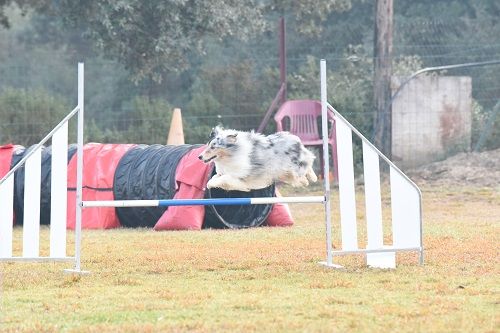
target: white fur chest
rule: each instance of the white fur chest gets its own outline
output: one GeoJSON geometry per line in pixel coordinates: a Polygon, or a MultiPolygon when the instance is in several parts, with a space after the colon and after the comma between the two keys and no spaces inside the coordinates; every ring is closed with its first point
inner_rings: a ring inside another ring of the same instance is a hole
{"type": "Polygon", "coordinates": [[[225,156],[214,161],[216,169],[217,175],[231,174],[237,177],[246,177],[249,173],[251,167],[249,158],[250,148],[246,145],[241,145],[239,149],[235,151],[230,155],[225,156]]]}

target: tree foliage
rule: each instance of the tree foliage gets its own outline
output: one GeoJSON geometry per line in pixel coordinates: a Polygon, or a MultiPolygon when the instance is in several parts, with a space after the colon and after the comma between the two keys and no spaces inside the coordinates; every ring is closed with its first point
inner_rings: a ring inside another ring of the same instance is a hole
{"type": "MultiPolygon", "coordinates": [[[[256,0],[243,1],[233,0],[172,0],[168,1],[160,0],[143,1],[137,0],[118,1],[108,0],[99,1],[85,0],[80,1],[64,0],[53,2],[46,0],[37,1],[21,0],[0,0],[0,10],[15,1],[22,9],[31,8],[52,19],[44,25],[53,27],[53,22],[61,20],[63,24],[60,28],[76,29],[86,36],[102,54],[121,63],[130,71],[132,80],[137,83],[146,78],[158,83],[165,79],[167,73],[183,71],[189,67],[188,55],[192,53],[204,54],[205,50],[205,42],[208,35],[220,41],[228,37],[235,37],[242,40],[247,40],[266,30],[269,22],[263,17],[264,13],[281,13],[292,12],[297,24],[298,31],[309,34],[321,31],[319,23],[323,22],[332,11],[347,11],[351,5],[351,0],[303,1],[279,0],[260,1],[256,0]]],[[[7,17],[0,11],[0,24],[8,27],[9,23],[7,17]]]]}
{"type": "Polygon", "coordinates": [[[159,83],[165,78],[166,73],[184,71],[189,65],[187,55],[194,52],[204,53],[204,37],[213,36],[220,40],[226,37],[235,36],[246,39],[263,29],[259,1],[215,0],[196,1],[192,0],[179,0],[165,1],[161,0],[143,1],[138,0],[120,1],[107,0],[101,1],[80,1],[62,0],[52,5],[52,10],[55,15],[63,18],[66,26],[79,27],[98,49],[102,54],[121,63],[130,71],[132,79],[137,82],[147,78],[159,83]]]}
{"type": "MultiPolygon", "coordinates": [[[[75,62],[84,59],[86,67],[86,113],[92,140],[123,142],[157,140],[163,143],[169,115],[167,108],[174,105],[182,108],[187,143],[204,143],[208,130],[219,122],[241,129],[256,128],[279,88],[276,23],[280,16],[286,17],[288,90],[288,98],[319,98],[318,67],[319,59],[326,58],[328,62],[329,95],[333,104],[370,137],[372,113],[373,0],[252,0],[248,1],[194,0],[143,1],[135,0],[110,1],[28,0],[0,0],[0,95],[10,89],[36,91],[45,86],[47,93],[71,106],[74,100],[75,62]],[[14,15],[11,10],[15,4],[22,9],[14,15]],[[138,121],[138,117],[151,120],[138,121]],[[154,133],[155,126],[162,127],[154,133]]],[[[498,36],[500,32],[500,4],[494,0],[399,0],[394,2],[395,18],[394,54],[393,65],[396,75],[407,75],[423,67],[471,61],[498,59],[498,36]]],[[[475,77],[473,94],[478,104],[478,119],[487,119],[500,94],[498,66],[487,70],[483,68],[448,74],[453,75],[471,75],[475,77]],[[475,96],[479,90],[483,97],[475,96]]],[[[482,124],[475,133],[481,132],[482,124]]]]}
{"type": "Polygon", "coordinates": [[[285,14],[290,13],[289,17],[293,19],[293,23],[296,27],[299,33],[309,36],[314,36],[323,31],[325,21],[327,20],[332,12],[345,12],[351,9],[352,5],[352,0],[327,0],[323,1],[311,0],[304,0],[300,1],[292,0],[275,0],[270,2],[266,8],[268,12],[275,12],[285,14]]]}

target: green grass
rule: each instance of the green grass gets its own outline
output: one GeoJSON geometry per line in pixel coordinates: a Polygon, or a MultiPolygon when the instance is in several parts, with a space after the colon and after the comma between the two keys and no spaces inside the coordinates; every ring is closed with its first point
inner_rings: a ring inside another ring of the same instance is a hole
{"type": "MultiPolygon", "coordinates": [[[[424,188],[424,230],[425,264],[419,267],[416,254],[398,254],[398,268],[394,270],[365,269],[362,256],[351,256],[338,259],[347,269],[334,271],[316,264],[325,258],[325,241],[322,206],[305,204],[291,206],[297,224],[289,228],[259,228],[247,230],[216,230],[169,232],[155,232],[151,230],[128,230],[84,231],[83,239],[82,266],[92,274],[87,276],[68,276],[61,272],[71,264],[57,263],[40,264],[12,263],[0,264],[1,273],[0,332],[48,332],[59,331],[82,332],[119,332],[194,331],[198,332],[245,331],[294,332],[499,332],[499,262],[498,257],[500,206],[500,194],[491,189],[458,188],[454,189],[424,188]]],[[[42,228],[42,239],[48,239],[48,229],[42,228]]],[[[42,241],[42,254],[47,252],[48,244],[42,241]]],[[[21,231],[16,229],[15,238],[21,238],[21,231]]]]}

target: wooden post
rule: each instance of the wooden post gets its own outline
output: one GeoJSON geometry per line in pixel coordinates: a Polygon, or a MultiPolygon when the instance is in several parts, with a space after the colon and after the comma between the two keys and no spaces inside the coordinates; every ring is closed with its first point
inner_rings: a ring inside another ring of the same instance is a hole
{"type": "Polygon", "coordinates": [[[286,75],[286,39],[285,18],[281,17],[279,24],[280,35],[279,36],[279,50],[280,72],[280,83],[284,88],[281,98],[281,104],[285,103],[287,99],[286,75]]]}
{"type": "Polygon", "coordinates": [[[392,111],[390,106],[391,92],[390,86],[392,73],[392,55],[393,33],[393,0],[376,0],[375,19],[374,66],[374,105],[375,109],[374,120],[374,143],[387,157],[391,158],[391,154],[392,138],[391,134],[392,128],[392,111]]]}
{"type": "Polygon", "coordinates": [[[279,104],[278,103],[282,104],[287,100],[286,73],[286,37],[285,20],[283,16],[279,22],[279,46],[278,44],[279,52],[280,76],[280,87],[276,95],[266,113],[257,130],[257,132],[262,133],[267,125],[271,117],[272,113],[279,104]]]}

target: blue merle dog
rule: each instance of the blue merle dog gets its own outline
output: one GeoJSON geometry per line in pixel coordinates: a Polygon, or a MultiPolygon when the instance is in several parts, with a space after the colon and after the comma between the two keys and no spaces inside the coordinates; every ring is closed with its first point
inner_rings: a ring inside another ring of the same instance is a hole
{"type": "Polygon", "coordinates": [[[317,177],[312,168],[315,157],[313,153],[305,148],[298,137],[287,132],[280,132],[267,136],[253,132],[245,132],[222,128],[218,126],[213,129],[205,150],[199,155],[199,159],[206,163],[215,162],[216,173],[207,183],[207,188],[219,188],[229,190],[247,191],[264,188],[277,181],[284,182],[296,187],[309,185],[309,181],[316,182],[317,177]]]}

